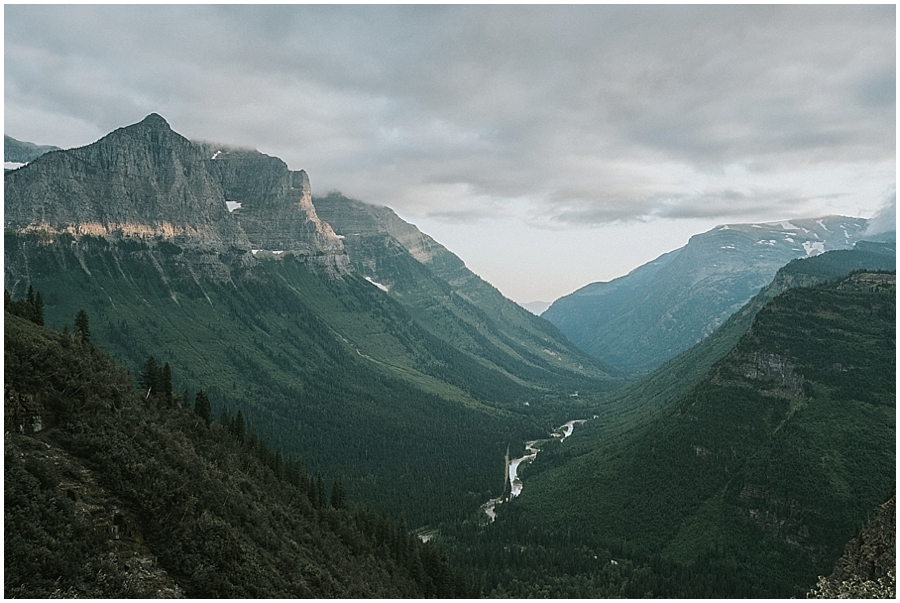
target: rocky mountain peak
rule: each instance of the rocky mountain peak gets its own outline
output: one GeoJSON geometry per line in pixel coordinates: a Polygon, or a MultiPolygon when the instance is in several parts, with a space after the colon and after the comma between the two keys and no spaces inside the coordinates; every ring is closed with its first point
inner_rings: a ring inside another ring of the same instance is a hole
{"type": "Polygon", "coordinates": [[[151,113],[136,125],[148,126],[147,127],[171,130],[171,127],[163,117],[156,113],[151,113]]]}
{"type": "Polygon", "coordinates": [[[26,167],[9,173],[5,181],[5,228],[15,231],[41,231],[51,235],[67,232],[75,236],[92,235],[114,240],[130,238],[170,241],[182,247],[221,252],[231,249],[295,254],[333,274],[346,273],[350,268],[340,240],[316,215],[306,172],[292,172],[282,160],[254,151],[191,141],[172,130],[164,118],[153,112],[138,123],[118,129],[87,146],[40,157],[26,167]]]}

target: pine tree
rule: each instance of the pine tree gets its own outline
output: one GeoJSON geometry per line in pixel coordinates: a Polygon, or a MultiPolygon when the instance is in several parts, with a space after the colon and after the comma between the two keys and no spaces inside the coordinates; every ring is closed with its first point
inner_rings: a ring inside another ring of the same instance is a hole
{"type": "Polygon", "coordinates": [[[219,423],[224,427],[230,431],[232,430],[232,422],[230,414],[227,408],[227,406],[223,406],[219,416],[219,423]]]}
{"type": "Polygon", "coordinates": [[[169,364],[166,361],[160,373],[160,381],[159,386],[161,395],[165,404],[168,406],[173,406],[173,393],[171,371],[169,364]]]}
{"type": "Polygon", "coordinates": [[[204,421],[205,425],[209,426],[211,422],[211,404],[206,394],[201,390],[196,393],[194,408],[194,412],[204,421]]]}
{"type": "Polygon", "coordinates": [[[245,421],[242,412],[238,410],[234,419],[233,425],[232,432],[238,441],[243,442],[245,435],[245,421]]]}
{"type": "Polygon", "coordinates": [[[346,489],[340,479],[335,479],[332,486],[330,501],[331,507],[338,509],[345,509],[347,505],[347,500],[346,489]]]}
{"type": "Polygon", "coordinates": [[[87,313],[82,309],[78,311],[75,317],[74,328],[75,334],[80,334],[83,341],[86,342],[90,342],[90,336],[89,321],[87,313]]]}
{"type": "Polygon", "coordinates": [[[41,293],[38,291],[35,297],[33,309],[33,320],[37,325],[44,326],[44,305],[41,293]]]}
{"type": "Polygon", "coordinates": [[[34,322],[34,314],[35,300],[34,291],[31,285],[29,285],[26,296],[26,308],[29,314],[24,317],[33,322],[34,322]]]}
{"type": "Polygon", "coordinates": [[[142,370],[139,381],[142,391],[146,391],[145,399],[149,397],[153,393],[154,395],[159,388],[160,376],[160,370],[155,358],[151,355],[146,361],[142,370]]]}

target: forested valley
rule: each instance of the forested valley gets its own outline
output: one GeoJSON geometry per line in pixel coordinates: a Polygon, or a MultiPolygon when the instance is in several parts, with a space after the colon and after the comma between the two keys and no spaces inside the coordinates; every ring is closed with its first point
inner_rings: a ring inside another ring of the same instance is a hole
{"type": "Polygon", "coordinates": [[[445,248],[391,211],[334,194],[314,199],[307,175],[257,151],[189,141],[154,113],[85,147],[49,153],[5,174],[5,594],[10,597],[787,597],[893,588],[893,541],[866,524],[886,515],[895,487],[896,245],[860,241],[853,250],[832,251],[784,265],[772,282],[700,342],[637,379],[572,345],[559,329],[507,299],[445,248]],[[834,563],[863,534],[876,534],[878,556],[852,555],[836,571],[834,563]],[[528,443],[540,448],[536,459],[516,465],[524,489],[513,498],[509,473],[528,443]],[[551,436],[559,424],[579,421],[570,438],[551,436]]]}
{"type": "Polygon", "coordinates": [[[340,477],[311,474],[301,458],[285,457],[268,446],[238,410],[233,416],[224,408],[215,420],[205,391],[173,393],[170,366],[149,358],[137,380],[90,343],[90,323],[86,313],[79,313],[73,330],[60,333],[43,327],[38,295],[14,302],[7,296],[5,319],[5,596],[34,598],[55,597],[101,598],[183,596],[196,598],[393,597],[478,597],[478,588],[448,564],[444,551],[432,543],[422,543],[403,522],[372,511],[350,498],[340,477]]]}

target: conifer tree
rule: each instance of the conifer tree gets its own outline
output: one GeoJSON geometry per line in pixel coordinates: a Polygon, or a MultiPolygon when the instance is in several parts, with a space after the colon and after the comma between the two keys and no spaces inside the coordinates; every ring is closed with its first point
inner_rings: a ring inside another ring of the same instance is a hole
{"type": "Polygon", "coordinates": [[[160,381],[159,385],[160,393],[163,399],[163,402],[168,406],[173,406],[173,393],[171,371],[169,364],[166,361],[160,373],[160,381]]]}
{"type": "Polygon", "coordinates": [[[245,435],[245,421],[242,412],[238,410],[234,419],[233,425],[232,432],[238,441],[243,442],[245,435]]]}
{"type": "Polygon", "coordinates": [[[146,361],[141,373],[139,382],[143,391],[145,391],[144,398],[149,397],[151,393],[155,393],[159,389],[160,375],[160,370],[155,358],[151,355],[146,361]]]}
{"type": "Polygon", "coordinates": [[[44,326],[44,305],[41,293],[38,291],[35,297],[33,309],[33,320],[37,325],[44,326]]]}
{"type": "Polygon", "coordinates": [[[201,390],[196,393],[194,408],[195,413],[202,419],[207,427],[211,422],[211,404],[206,394],[201,390]]]}
{"type": "Polygon", "coordinates": [[[340,479],[335,479],[332,486],[330,501],[331,507],[338,509],[346,509],[346,497],[347,499],[346,489],[340,479]]]}
{"type": "Polygon", "coordinates": [[[83,341],[86,342],[90,342],[90,336],[89,321],[87,313],[82,309],[78,311],[75,317],[74,326],[74,330],[76,334],[80,334],[83,341]]]}
{"type": "Polygon", "coordinates": [[[33,289],[31,285],[29,285],[26,296],[26,310],[28,311],[28,315],[24,317],[33,322],[34,322],[34,316],[35,298],[33,289]]]}

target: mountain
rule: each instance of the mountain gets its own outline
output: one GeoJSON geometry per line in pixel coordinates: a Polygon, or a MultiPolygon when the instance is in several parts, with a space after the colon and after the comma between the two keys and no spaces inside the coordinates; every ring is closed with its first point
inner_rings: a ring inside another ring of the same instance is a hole
{"type": "MultiPolygon", "coordinates": [[[[764,304],[740,339],[687,389],[664,383],[664,368],[653,374],[657,385],[677,390],[667,404],[645,419],[620,422],[618,428],[605,421],[590,421],[563,444],[544,450],[524,475],[526,486],[511,516],[525,517],[552,533],[564,529],[579,533],[594,547],[617,547],[625,558],[651,560],[664,573],[681,566],[693,576],[692,592],[706,596],[783,597],[803,594],[830,568],[858,527],[895,486],[895,273],[854,272],[842,279],[787,289],[764,304]]],[[[793,263],[779,274],[784,280],[812,278],[826,263],[805,272],[800,265],[829,256],[844,264],[853,251],[837,251],[793,263]]],[[[660,596],[682,596],[676,589],[660,596]]]]}
{"type": "MultiPolygon", "coordinates": [[[[276,250],[340,272],[347,264],[339,240],[316,216],[310,200],[309,181],[304,172],[291,172],[281,160],[252,151],[211,150],[208,146],[195,144],[173,131],[162,117],[153,113],[137,124],[119,129],[88,146],[43,156],[23,169],[6,175],[4,229],[22,232],[38,230],[52,236],[62,234],[100,236],[111,241],[155,239],[203,253],[250,254],[253,249],[276,250]],[[238,203],[240,210],[230,209],[229,203],[238,203]],[[247,170],[252,170],[253,178],[247,178],[247,170]]],[[[253,266],[251,257],[242,263],[253,266]]]]}
{"type": "Polygon", "coordinates": [[[8,135],[4,135],[4,161],[8,163],[13,163],[24,164],[29,162],[46,153],[60,149],[57,147],[49,145],[37,145],[33,143],[16,140],[8,135]]]}
{"type": "Polygon", "coordinates": [[[666,254],[613,281],[590,284],[556,301],[541,316],[554,324],[579,347],[611,366],[629,373],[647,373],[709,335],[771,280],[779,268],[793,259],[813,256],[830,250],[851,248],[862,236],[867,225],[864,219],[829,216],[825,218],[757,224],[730,224],[692,237],[685,247],[666,254]]]}
{"type": "Polygon", "coordinates": [[[237,420],[213,421],[200,411],[201,396],[146,396],[134,390],[133,378],[85,339],[84,332],[59,334],[10,313],[7,299],[5,330],[4,593],[7,597],[44,598],[252,598],[341,598],[474,596],[459,573],[447,565],[443,553],[432,544],[422,543],[402,525],[347,500],[340,481],[307,474],[299,461],[275,453],[237,420]]]}
{"type": "Polygon", "coordinates": [[[414,226],[403,221],[390,208],[371,205],[336,194],[313,198],[319,215],[332,226],[341,238],[356,272],[404,306],[429,333],[478,360],[481,364],[522,384],[530,383],[549,391],[563,387],[571,391],[595,389],[619,384],[612,376],[617,372],[579,350],[548,322],[538,318],[505,297],[494,287],[470,271],[460,259],[414,226]]]}
{"type": "Polygon", "coordinates": [[[137,374],[151,357],[171,366],[176,392],[187,386],[205,389],[216,415],[224,408],[241,414],[277,451],[304,458],[311,471],[344,476],[349,493],[376,508],[418,525],[465,517],[498,492],[506,447],[546,433],[556,418],[585,403],[570,394],[606,391],[621,381],[566,340],[556,328],[504,298],[440,245],[384,210],[356,202],[312,199],[308,176],[256,151],[189,141],[172,130],[162,117],[153,114],[136,124],[119,129],[86,147],[50,153],[5,176],[4,287],[17,299],[31,288],[42,296],[47,324],[62,330],[81,309],[90,317],[92,341],[137,374]]]}

